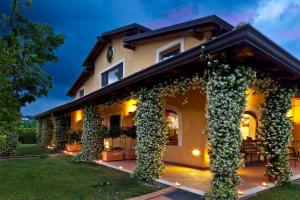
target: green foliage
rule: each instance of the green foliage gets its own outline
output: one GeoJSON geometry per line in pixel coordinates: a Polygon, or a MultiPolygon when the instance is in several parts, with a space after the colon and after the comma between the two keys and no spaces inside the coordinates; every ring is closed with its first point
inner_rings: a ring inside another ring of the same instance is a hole
{"type": "Polygon", "coordinates": [[[25,128],[21,127],[18,132],[19,132],[19,142],[23,144],[35,144],[37,143],[36,132],[37,132],[36,128],[25,128]]]}
{"type": "Polygon", "coordinates": [[[82,130],[78,130],[74,131],[75,130],[69,130],[68,133],[68,144],[72,144],[79,143],[81,142],[82,132],[82,130]]]}
{"type": "Polygon", "coordinates": [[[87,105],[84,109],[83,130],[81,141],[82,146],[81,151],[79,154],[73,157],[73,162],[77,163],[83,161],[88,161],[93,160],[97,158],[99,153],[104,149],[103,138],[99,133],[101,128],[102,123],[102,119],[99,112],[99,108],[97,106],[93,105],[87,105]]]}
{"type": "Polygon", "coordinates": [[[39,121],[39,125],[37,131],[37,143],[40,148],[44,148],[48,146],[48,145],[52,145],[53,135],[53,127],[52,120],[50,119],[40,119],[39,121]]]}
{"type": "Polygon", "coordinates": [[[210,159],[210,168],[213,175],[210,190],[206,195],[206,199],[211,200],[227,199],[230,200],[237,199],[237,194],[236,189],[240,182],[240,178],[237,173],[237,169],[241,166],[241,158],[242,156],[240,152],[241,142],[240,124],[246,103],[246,91],[250,85],[251,81],[255,79],[255,72],[250,68],[242,66],[230,66],[217,60],[213,60],[209,55],[206,58],[208,70],[207,71],[207,84],[206,89],[208,100],[206,109],[207,125],[207,135],[209,144],[211,149],[209,153],[210,159]]]}
{"type": "Polygon", "coordinates": [[[65,146],[66,140],[66,122],[65,124],[66,119],[63,114],[58,116],[53,116],[53,120],[52,118],[53,124],[53,142],[55,149],[59,150],[63,150],[65,146]]]}
{"type": "Polygon", "coordinates": [[[17,142],[18,137],[17,130],[20,124],[19,103],[15,98],[13,94],[13,88],[10,83],[10,79],[7,66],[12,65],[15,61],[14,50],[10,47],[0,38],[0,155],[7,155],[14,154],[16,150],[17,142]]]}
{"type": "Polygon", "coordinates": [[[164,167],[164,163],[162,162],[162,158],[167,140],[167,125],[165,119],[164,110],[165,96],[174,96],[177,94],[184,94],[190,89],[202,89],[205,84],[201,76],[197,74],[190,76],[181,76],[174,79],[170,79],[153,86],[153,88],[144,88],[133,94],[133,98],[138,98],[138,107],[135,119],[136,133],[138,142],[137,145],[137,161],[138,165],[133,175],[140,179],[148,182],[153,180],[159,178],[164,167]]]}
{"type": "Polygon", "coordinates": [[[137,153],[137,161],[138,165],[134,172],[134,176],[140,179],[148,182],[158,178],[161,174],[164,167],[164,163],[162,161],[162,157],[165,150],[165,146],[167,141],[166,130],[167,126],[166,125],[164,113],[164,100],[162,94],[158,92],[153,89],[142,89],[138,94],[138,107],[137,112],[135,118],[135,123],[137,134],[137,138],[138,142],[136,147],[137,153]]]}
{"type": "Polygon", "coordinates": [[[124,135],[131,138],[135,138],[137,137],[136,130],[136,126],[133,126],[129,127],[123,127],[121,130],[121,135],[124,135]]]}
{"type": "Polygon", "coordinates": [[[54,51],[64,42],[64,36],[54,32],[52,27],[46,24],[39,24],[31,21],[23,16],[21,12],[21,8],[26,8],[23,1],[12,1],[12,11],[10,16],[4,16],[2,20],[2,30],[1,40],[5,41],[13,50],[15,61],[9,65],[6,66],[9,74],[11,86],[13,87],[14,94],[21,106],[25,105],[34,101],[38,98],[47,94],[48,89],[51,88],[51,79],[42,68],[47,62],[57,62],[57,57],[54,51]]]}
{"type": "Polygon", "coordinates": [[[48,90],[51,86],[51,79],[42,68],[45,63],[58,61],[55,55],[55,49],[63,43],[63,36],[55,33],[49,25],[41,25],[30,21],[21,14],[20,9],[28,6],[22,3],[25,1],[15,0],[12,3],[12,10],[10,16],[4,15],[1,21],[0,48],[0,154],[8,155],[14,153],[16,149],[18,136],[18,130],[20,126],[20,107],[34,101],[39,97],[46,95],[48,90]]]}
{"type": "Polygon", "coordinates": [[[279,184],[285,183],[289,181],[292,174],[292,172],[289,166],[287,158],[288,152],[287,146],[291,140],[292,121],[286,116],[288,111],[291,109],[291,102],[292,98],[295,94],[295,90],[288,88],[283,87],[278,84],[274,82],[271,87],[269,87],[266,93],[266,97],[263,105],[261,111],[261,123],[259,128],[258,139],[260,148],[262,152],[266,155],[267,159],[266,170],[265,175],[276,181],[279,184]]]}
{"type": "Polygon", "coordinates": [[[37,120],[31,116],[24,116],[22,117],[27,119],[26,120],[22,119],[22,123],[21,127],[28,128],[36,128],[37,126],[37,120]]]}

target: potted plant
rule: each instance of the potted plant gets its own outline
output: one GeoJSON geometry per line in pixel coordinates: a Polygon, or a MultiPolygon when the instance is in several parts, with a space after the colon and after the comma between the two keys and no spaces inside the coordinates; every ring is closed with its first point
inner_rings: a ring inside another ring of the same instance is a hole
{"type": "Polygon", "coordinates": [[[81,149],[81,143],[80,143],[82,132],[81,130],[77,130],[75,131],[69,131],[68,138],[68,142],[66,146],[66,151],[71,152],[79,152],[81,149]]]}
{"type": "Polygon", "coordinates": [[[112,161],[123,160],[123,153],[120,148],[114,148],[113,145],[113,138],[116,138],[120,136],[120,128],[114,127],[113,127],[110,129],[109,130],[107,126],[102,126],[100,130],[100,134],[104,139],[104,150],[101,154],[102,156],[102,160],[107,162],[112,161]],[[111,143],[109,143],[109,140],[111,140],[111,143]]]}
{"type": "Polygon", "coordinates": [[[136,127],[134,126],[131,127],[126,127],[122,128],[121,134],[125,136],[125,139],[128,137],[130,138],[130,147],[128,148],[126,148],[127,144],[126,139],[125,141],[125,145],[126,143],[124,150],[123,149],[124,159],[130,160],[131,159],[135,159],[136,157],[135,150],[132,146],[132,139],[133,141],[136,137],[136,127]]]}

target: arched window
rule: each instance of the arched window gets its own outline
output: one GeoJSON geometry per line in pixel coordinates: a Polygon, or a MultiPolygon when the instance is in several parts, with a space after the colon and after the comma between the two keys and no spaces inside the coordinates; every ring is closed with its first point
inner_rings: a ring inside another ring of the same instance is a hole
{"type": "Polygon", "coordinates": [[[167,124],[167,145],[181,146],[181,125],[182,123],[181,114],[177,108],[172,106],[167,106],[165,111],[165,115],[167,124]]]}

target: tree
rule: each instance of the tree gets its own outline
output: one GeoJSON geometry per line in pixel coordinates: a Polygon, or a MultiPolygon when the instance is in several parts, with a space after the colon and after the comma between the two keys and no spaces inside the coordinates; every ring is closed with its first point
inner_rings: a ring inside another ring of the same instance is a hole
{"type": "Polygon", "coordinates": [[[44,71],[43,66],[49,62],[57,62],[58,58],[55,54],[55,50],[64,42],[64,35],[55,33],[52,27],[46,24],[41,24],[33,22],[22,15],[21,10],[31,6],[31,0],[12,0],[12,7],[10,15],[4,15],[1,21],[0,46],[0,154],[8,155],[16,150],[17,141],[18,137],[17,130],[20,124],[20,107],[25,106],[42,96],[46,96],[49,90],[52,86],[52,81],[50,76],[44,71]]]}
{"type": "Polygon", "coordinates": [[[47,95],[48,91],[52,86],[51,78],[43,69],[44,65],[49,62],[57,62],[59,58],[55,55],[55,51],[64,41],[64,35],[55,33],[52,27],[46,24],[39,24],[31,21],[22,15],[21,11],[23,8],[30,7],[32,1],[12,0],[12,11],[10,16],[5,16],[2,21],[3,26],[1,32],[5,34],[2,37],[9,45],[15,49],[16,62],[9,66],[9,74],[11,83],[14,91],[14,95],[18,100],[21,106],[23,106],[34,101],[39,97],[47,95]]]}

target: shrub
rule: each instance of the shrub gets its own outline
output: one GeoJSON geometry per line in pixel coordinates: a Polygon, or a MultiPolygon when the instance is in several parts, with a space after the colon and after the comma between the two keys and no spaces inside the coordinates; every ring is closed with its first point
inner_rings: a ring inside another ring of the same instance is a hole
{"type": "Polygon", "coordinates": [[[35,144],[37,142],[36,133],[36,128],[20,128],[19,131],[19,142],[21,142],[23,144],[35,144]]]}

